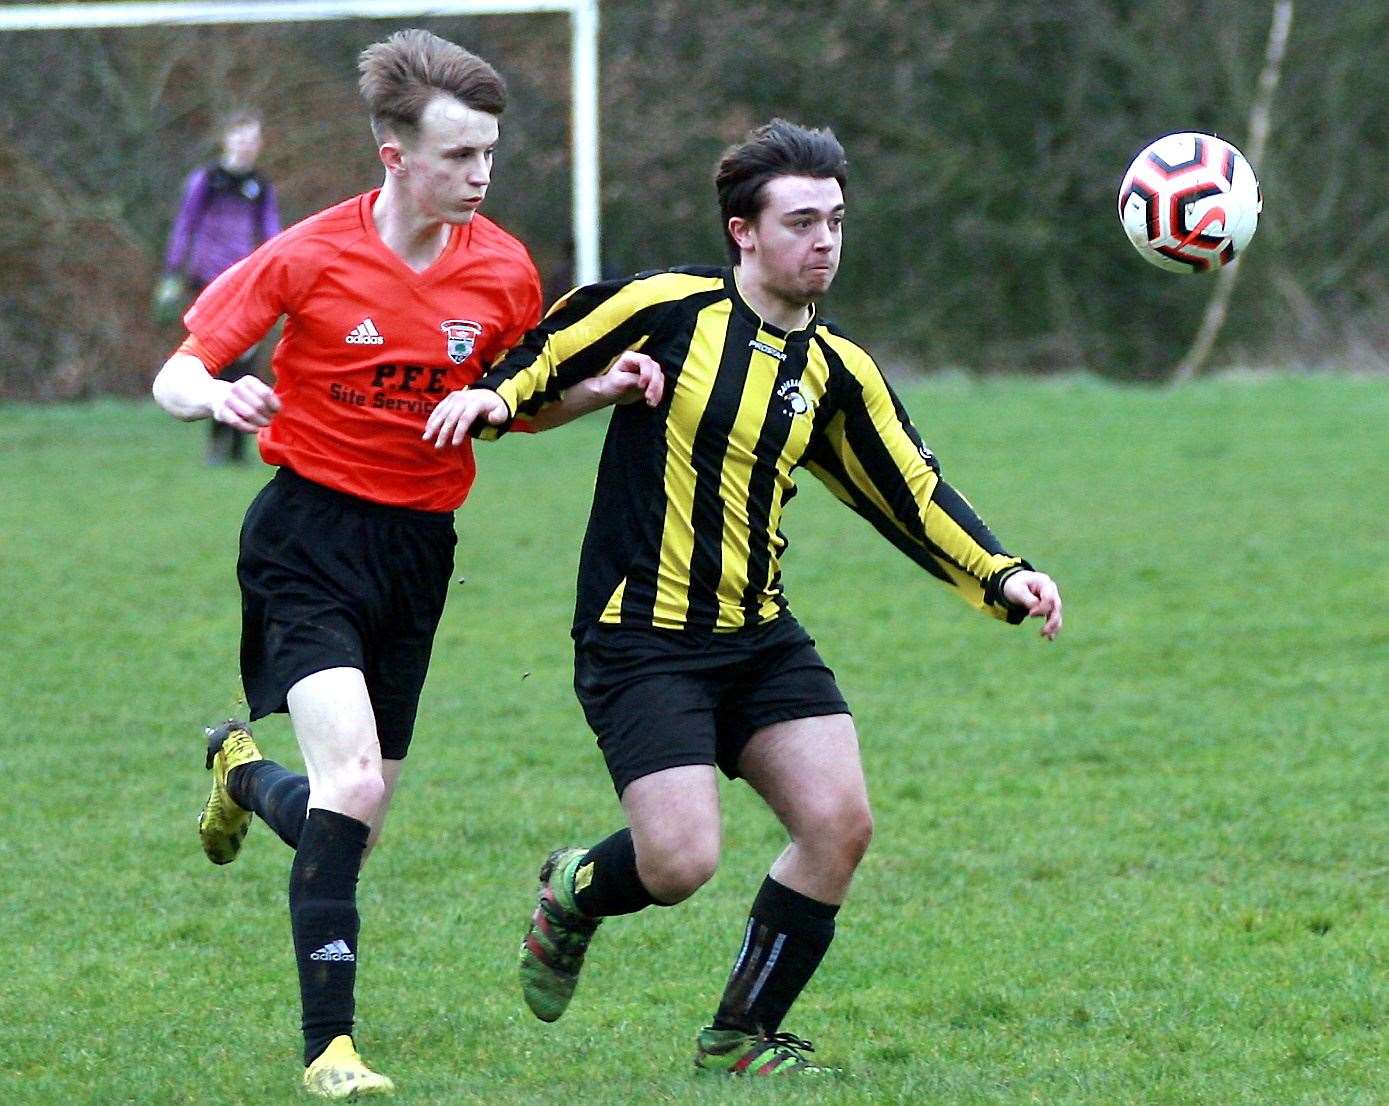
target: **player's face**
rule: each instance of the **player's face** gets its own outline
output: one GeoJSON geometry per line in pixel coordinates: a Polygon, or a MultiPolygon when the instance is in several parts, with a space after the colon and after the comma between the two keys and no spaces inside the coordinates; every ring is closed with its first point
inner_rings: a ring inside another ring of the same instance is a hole
{"type": "Polygon", "coordinates": [[[827,293],[839,266],[845,198],[836,179],[789,176],[774,178],[764,186],[765,205],[755,221],[747,225],[751,254],[744,247],[743,266],[755,265],[760,282],[790,302],[811,303],[827,293]]]}
{"type": "Polygon", "coordinates": [[[223,136],[223,164],[230,172],[246,172],[253,168],[262,146],[262,134],[260,124],[251,122],[230,127],[223,136]]]}
{"type": "Polygon", "coordinates": [[[469,222],[485,197],[490,181],[493,157],[499,134],[498,117],[468,107],[451,96],[439,95],[428,104],[421,116],[418,137],[413,141],[402,145],[400,161],[404,183],[419,212],[427,218],[454,224],[469,222]]]}

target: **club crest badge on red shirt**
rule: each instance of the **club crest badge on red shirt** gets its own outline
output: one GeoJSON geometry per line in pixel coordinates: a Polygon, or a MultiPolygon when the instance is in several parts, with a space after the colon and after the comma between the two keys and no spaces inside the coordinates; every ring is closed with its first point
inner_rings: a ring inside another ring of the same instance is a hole
{"type": "Polygon", "coordinates": [[[483,328],[480,324],[467,320],[454,319],[442,322],[440,326],[446,337],[448,357],[455,363],[461,364],[469,357],[483,328]]]}

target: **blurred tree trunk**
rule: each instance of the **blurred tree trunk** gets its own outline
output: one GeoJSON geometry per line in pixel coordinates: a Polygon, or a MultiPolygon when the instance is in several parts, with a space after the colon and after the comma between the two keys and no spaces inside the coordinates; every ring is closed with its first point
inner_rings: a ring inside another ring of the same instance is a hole
{"type": "MultiPolygon", "coordinates": [[[[1250,115],[1248,157],[1257,174],[1261,170],[1271,124],[1272,101],[1279,81],[1293,14],[1293,0],[1276,0],[1273,9],[1263,65],[1250,115]]],[[[1206,367],[1215,344],[1225,324],[1232,295],[1241,269],[1237,260],[1216,274],[1214,289],[1191,347],[1172,371],[1172,383],[1181,383],[1191,379],[1206,367]]]]}

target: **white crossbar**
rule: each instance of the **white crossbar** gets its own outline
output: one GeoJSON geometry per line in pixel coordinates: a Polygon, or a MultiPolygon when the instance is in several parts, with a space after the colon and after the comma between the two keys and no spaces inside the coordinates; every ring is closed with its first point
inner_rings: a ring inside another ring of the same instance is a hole
{"type": "Polygon", "coordinates": [[[421,3],[416,0],[263,0],[256,2],[221,0],[153,0],[149,2],[121,2],[0,4],[0,32],[8,32],[247,23],[312,22],[346,19],[386,19],[567,12],[570,16],[572,108],[572,205],[576,282],[589,283],[598,279],[600,251],[598,85],[598,0],[458,0],[421,3]]]}

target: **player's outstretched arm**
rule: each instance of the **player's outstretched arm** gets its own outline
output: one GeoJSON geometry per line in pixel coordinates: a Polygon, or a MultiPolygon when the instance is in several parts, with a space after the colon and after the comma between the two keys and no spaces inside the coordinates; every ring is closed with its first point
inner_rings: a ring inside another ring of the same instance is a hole
{"type": "Polygon", "coordinates": [[[213,377],[199,357],[180,351],[169,358],[156,376],[152,389],[155,400],[166,412],[183,421],[194,421],[210,417],[243,432],[252,433],[268,425],[282,405],[271,387],[254,375],[245,376],[232,383],[213,377]]]}
{"type": "Polygon", "coordinates": [[[1058,586],[1051,577],[1044,573],[1023,569],[1009,575],[1002,584],[1001,591],[1005,600],[1015,606],[1026,609],[1028,617],[1045,619],[1040,634],[1049,640],[1054,640],[1062,627],[1062,601],[1058,586]]]}
{"type": "Polygon", "coordinates": [[[649,407],[657,407],[663,398],[665,378],[659,363],[647,355],[634,351],[626,351],[616,359],[611,367],[601,375],[583,380],[566,390],[559,401],[543,408],[528,420],[532,428],[541,431],[556,428],[584,415],[614,404],[621,405],[642,401],[649,407]]]}
{"type": "Polygon", "coordinates": [[[423,435],[424,440],[433,441],[436,449],[460,445],[467,439],[470,429],[480,419],[493,425],[501,425],[513,416],[506,402],[496,392],[486,389],[471,388],[455,391],[446,396],[429,415],[423,435]]]}

